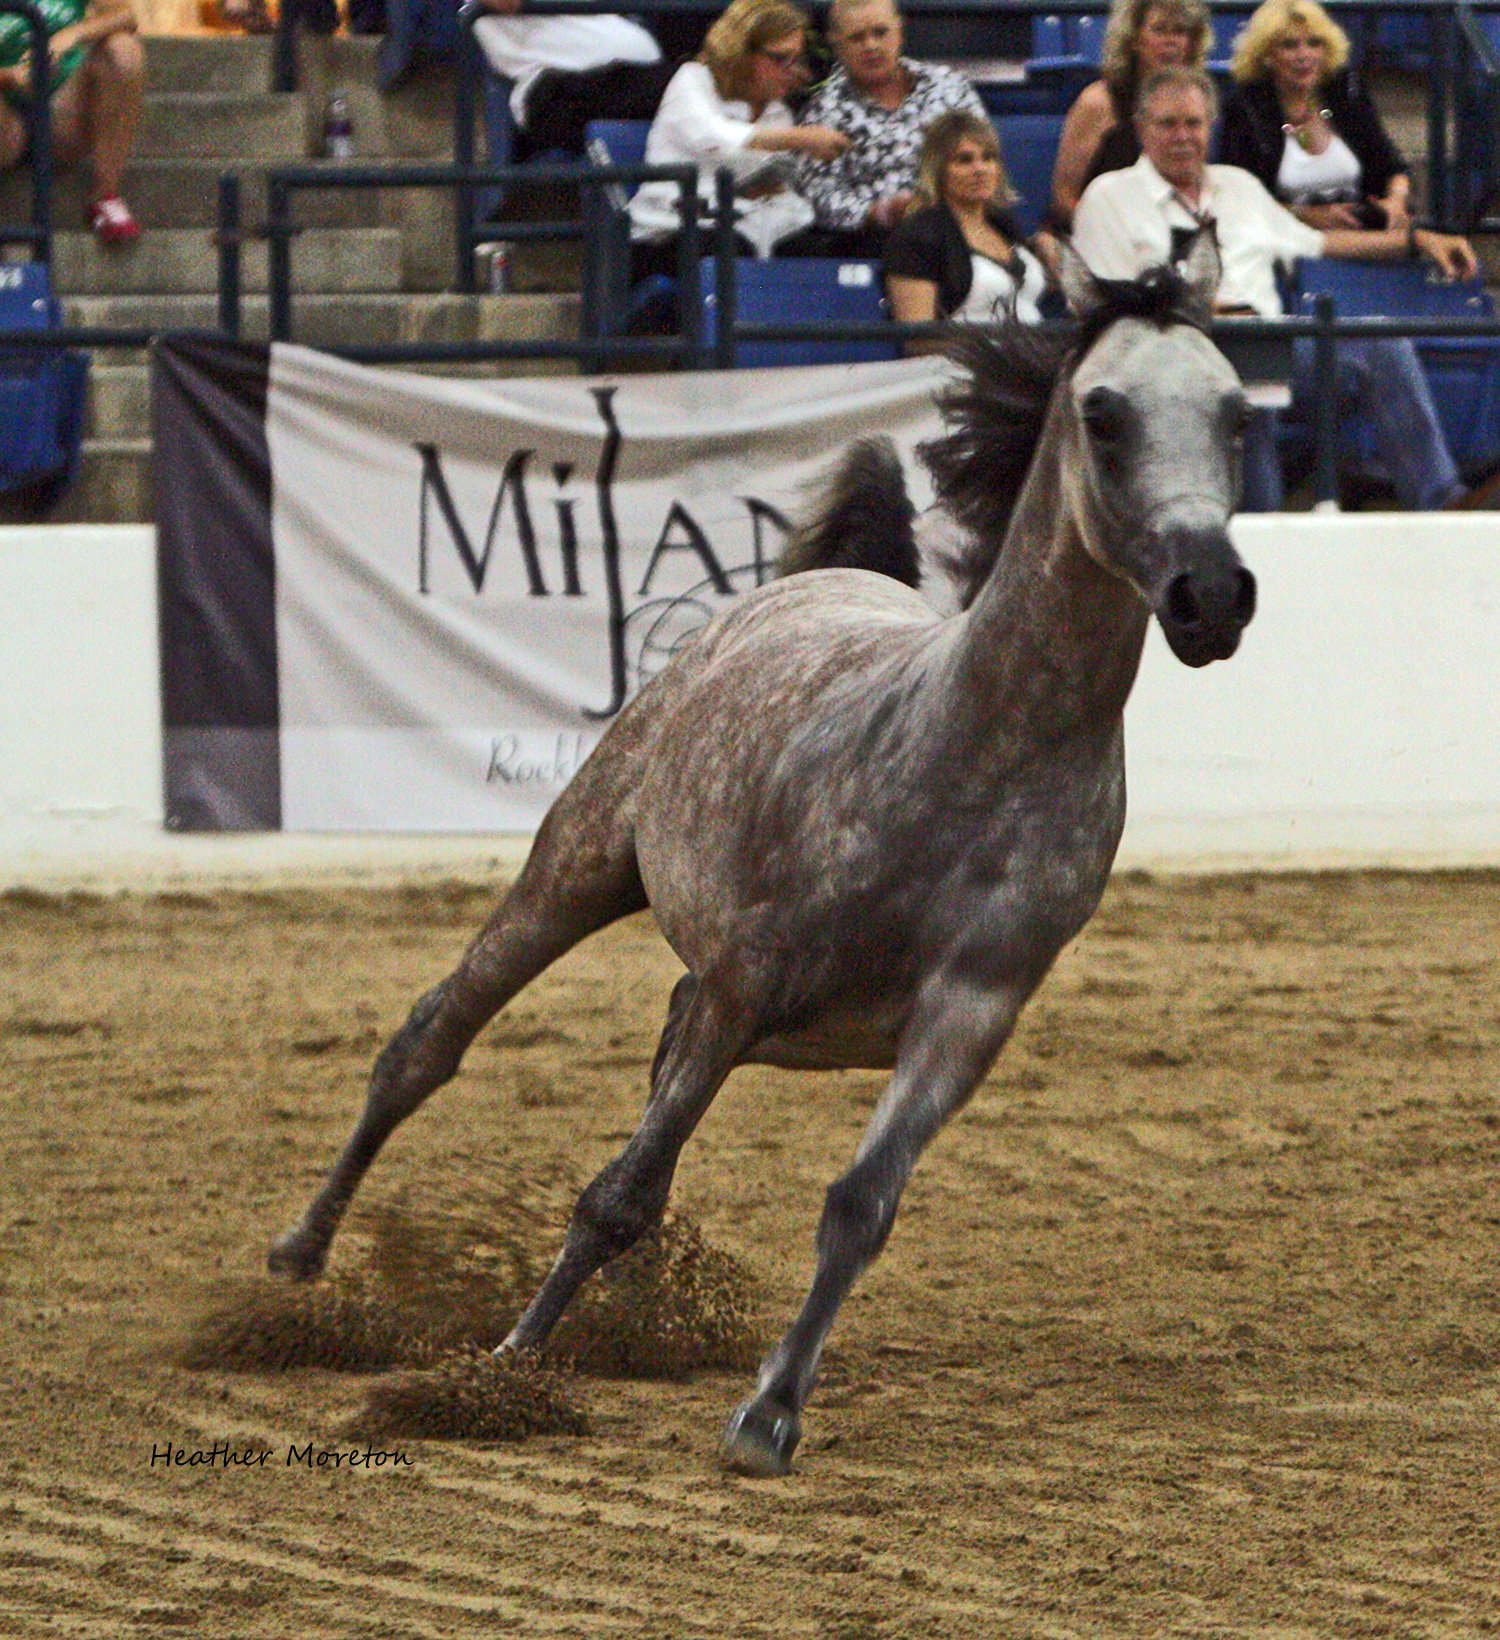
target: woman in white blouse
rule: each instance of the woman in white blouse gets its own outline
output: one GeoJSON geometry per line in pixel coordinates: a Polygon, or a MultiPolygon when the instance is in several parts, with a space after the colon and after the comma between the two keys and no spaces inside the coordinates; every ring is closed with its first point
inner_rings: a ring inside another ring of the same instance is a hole
{"type": "MultiPolygon", "coordinates": [[[[770,256],[777,246],[812,224],[812,208],[786,185],[781,155],[827,160],[837,157],[849,143],[845,135],[825,127],[796,125],[784,99],[805,80],[806,15],[788,0],[735,0],[708,31],[699,59],[684,65],[670,81],[649,133],[644,159],[650,164],[696,164],[701,198],[713,204],[718,169],[726,166],[736,178],[736,232],[759,257],[770,256]]],[[[648,254],[637,258],[638,271],[650,271],[652,246],[665,251],[680,226],[678,187],[667,180],[644,183],[630,202],[633,241],[648,254]]]]}

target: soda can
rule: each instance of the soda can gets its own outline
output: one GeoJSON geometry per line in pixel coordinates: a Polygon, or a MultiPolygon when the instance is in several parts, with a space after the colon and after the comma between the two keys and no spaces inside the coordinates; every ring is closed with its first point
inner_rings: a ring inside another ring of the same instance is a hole
{"type": "Polygon", "coordinates": [[[481,283],[492,293],[505,293],[511,290],[511,273],[510,264],[511,246],[504,242],[490,242],[479,247],[484,278],[481,283]]]}

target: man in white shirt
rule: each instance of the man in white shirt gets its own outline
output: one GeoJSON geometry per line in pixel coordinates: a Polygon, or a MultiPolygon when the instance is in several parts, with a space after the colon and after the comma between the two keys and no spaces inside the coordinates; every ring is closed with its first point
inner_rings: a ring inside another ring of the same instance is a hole
{"type": "MultiPolygon", "coordinates": [[[[1277,203],[1254,176],[1236,167],[1207,164],[1208,143],[1217,109],[1213,83],[1199,70],[1175,66],[1149,76],[1137,101],[1136,123],[1143,154],[1133,167],[1098,176],[1085,192],[1074,219],[1073,247],[1094,273],[1103,278],[1134,278],[1148,266],[1171,261],[1196,230],[1212,222],[1224,265],[1217,299],[1220,311],[1278,317],[1282,312],[1275,267],[1308,256],[1390,261],[1416,252],[1428,256],[1450,276],[1469,277],[1475,270],[1472,250],[1462,239],[1421,229],[1313,229],[1277,203]]],[[[1468,497],[1449,452],[1415,348],[1406,339],[1343,339],[1338,342],[1337,390],[1371,425],[1379,458],[1405,506],[1421,509],[1462,505],[1468,497]]],[[[1246,511],[1275,510],[1282,502],[1282,486],[1273,415],[1257,414],[1246,434],[1244,487],[1246,511]]],[[[1294,343],[1294,402],[1310,403],[1313,397],[1313,350],[1310,341],[1294,343]]]]}
{"type": "MultiPolygon", "coordinates": [[[[484,0],[489,15],[476,21],[473,32],[491,71],[510,85],[508,101],[514,127],[525,139],[515,152],[582,148],[584,124],[591,118],[651,118],[671,74],[656,40],[638,22],[611,13],[522,16],[524,0],[484,0]]],[[[491,154],[495,163],[507,163],[512,155],[491,154]]]]}

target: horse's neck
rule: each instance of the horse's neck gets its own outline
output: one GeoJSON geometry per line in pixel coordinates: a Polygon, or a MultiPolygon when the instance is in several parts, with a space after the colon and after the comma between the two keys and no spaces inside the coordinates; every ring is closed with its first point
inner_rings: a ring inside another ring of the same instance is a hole
{"type": "Polygon", "coordinates": [[[1005,723],[1046,737],[1109,728],[1118,722],[1137,672],[1149,615],[1135,589],[1090,558],[1065,503],[1060,469],[1063,444],[1060,395],[1055,395],[1042,437],[992,570],[964,618],[956,659],[965,696],[1005,723]]]}

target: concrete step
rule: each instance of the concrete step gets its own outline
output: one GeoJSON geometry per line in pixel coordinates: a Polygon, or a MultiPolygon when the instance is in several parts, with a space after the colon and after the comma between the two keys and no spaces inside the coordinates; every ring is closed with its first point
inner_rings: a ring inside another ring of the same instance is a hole
{"type": "MultiPolygon", "coordinates": [[[[294,340],[311,346],[338,347],[419,341],[444,342],[498,339],[531,340],[578,337],[580,299],[573,294],[469,296],[424,294],[308,295],[293,303],[294,340]]],[[[78,326],[147,328],[156,331],[215,329],[218,310],[214,297],[128,294],[115,296],[72,296],[63,301],[65,322],[78,326]]],[[[253,295],[243,301],[242,328],[248,338],[268,335],[268,299],[253,295]]],[[[121,356],[95,360],[112,364],[133,362],[121,349],[121,356]]]]}
{"type": "Polygon", "coordinates": [[[84,428],[86,440],[148,440],[151,434],[149,372],[145,362],[114,365],[91,363],[84,428]]]}
{"type": "Polygon", "coordinates": [[[142,158],[180,158],[221,156],[239,163],[251,155],[261,164],[304,159],[308,152],[303,97],[293,94],[173,91],[148,94],[136,152],[142,158]]]}
{"type": "Polygon", "coordinates": [[[202,92],[257,94],[271,90],[272,64],[272,41],[267,37],[144,35],[148,90],[192,89],[202,92]]]}
{"type": "MultiPolygon", "coordinates": [[[[102,248],[88,232],[63,232],[54,237],[53,280],[59,294],[204,294],[217,290],[219,260],[210,230],[200,229],[154,229],[126,248],[102,248]]],[[[395,228],[311,229],[297,235],[292,250],[293,291],[339,293],[398,291],[401,283],[401,235],[395,228]]],[[[243,291],[266,291],[268,284],[268,252],[266,244],[253,242],[242,246],[241,279],[243,291]]]]}
{"type": "MultiPolygon", "coordinates": [[[[125,175],[124,192],[145,229],[210,227],[216,223],[218,179],[228,170],[242,176],[242,211],[245,224],[264,224],[264,157],[256,155],[253,164],[222,158],[134,158],[125,175]]],[[[297,223],[323,227],[368,227],[398,220],[394,203],[398,191],[343,190],[299,193],[293,206],[297,223]]],[[[57,177],[54,224],[62,229],[86,225],[90,190],[86,174],[74,167],[57,177]]],[[[0,175],[0,220],[23,221],[30,211],[29,175],[22,170],[0,175]]]]}
{"type": "Polygon", "coordinates": [[[49,522],[150,522],[152,517],[150,441],[141,437],[88,440],[82,448],[78,474],[73,485],[49,516],[49,522]]]}

